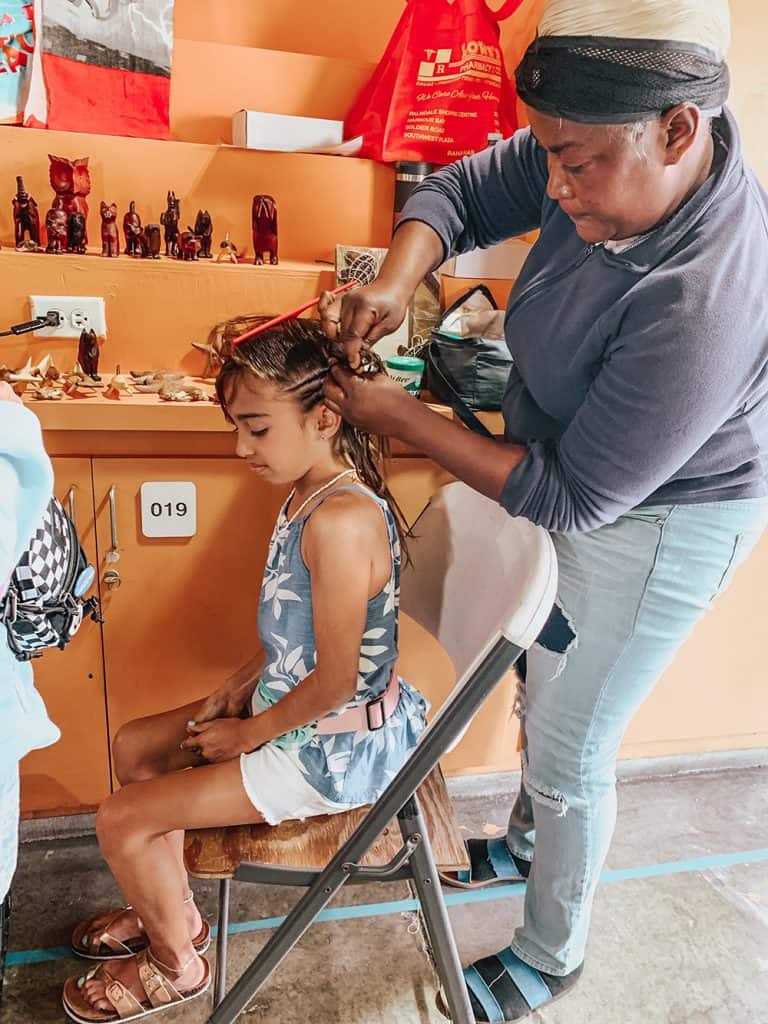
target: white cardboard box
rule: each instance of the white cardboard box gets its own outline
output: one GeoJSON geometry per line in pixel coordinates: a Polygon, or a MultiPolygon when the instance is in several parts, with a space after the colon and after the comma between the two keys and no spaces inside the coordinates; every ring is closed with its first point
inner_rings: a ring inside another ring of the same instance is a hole
{"type": "Polygon", "coordinates": [[[272,114],[242,109],[234,114],[232,127],[233,143],[235,147],[264,150],[295,151],[341,145],[343,135],[343,121],[297,116],[272,114]]]}
{"type": "Polygon", "coordinates": [[[463,278],[494,279],[504,279],[511,280],[517,277],[531,248],[529,244],[516,238],[485,249],[477,249],[451,258],[442,265],[441,271],[452,276],[463,278]]]}

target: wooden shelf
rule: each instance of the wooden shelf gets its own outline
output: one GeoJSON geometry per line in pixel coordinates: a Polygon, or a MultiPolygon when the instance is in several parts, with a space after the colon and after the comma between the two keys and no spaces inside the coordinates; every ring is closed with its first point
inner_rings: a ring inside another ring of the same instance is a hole
{"type": "Polygon", "coordinates": [[[354,101],[374,72],[375,64],[366,60],[324,56],[218,43],[208,40],[201,42],[176,38],[174,44],[170,113],[170,129],[172,139],[205,143],[232,142],[232,114],[242,108],[271,113],[343,120],[354,101]],[[213,67],[220,69],[215,75],[207,72],[213,67]]]}
{"type": "MultiPolygon", "coordinates": [[[[57,456],[108,455],[138,457],[188,455],[192,452],[201,457],[234,456],[234,439],[231,426],[226,422],[219,406],[212,402],[178,403],[161,401],[157,395],[125,395],[115,401],[97,393],[93,398],[73,399],[66,396],[57,401],[42,401],[25,394],[24,402],[38,417],[44,430],[46,451],[57,456]]],[[[421,456],[419,452],[398,442],[391,442],[390,457],[421,456]]],[[[429,402],[430,408],[447,418],[455,418],[448,406],[429,402]]],[[[190,383],[202,385],[212,392],[212,382],[189,377],[190,383]]]]}
{"type": "MultiPolygon", "coordinates": [[[[72,158],[90,156],[91,189],[89,204],[88,233],[92,244],[100,242],[99,204],[102,200],[117,203],[119,224],[132,199],[144,223],[159,223],[169,188],[181,199],[181,227],[193,222],[198,209],[210,209],[214,224],[214,249],[227,231],[242,250],[251,251],[251,201],[254,193],[270,193],[277,201],[281,257],[309,262],[317,258],[332,258],[336,243],[386,247],[391,237],[395,173],[390,167],[363,159],[316,154],[267,152],[193,142],[163,141],[8,127],[0,129],[0,165],[23,177],[27,191],[36,198],[43,221],[53,199],[48,177],[48,152],[72,158]]],[[[0,204],[0,243],[9,245],[13,236],[11,202],[0,204]]]]}
{"type": "MultiPolygon", "coordinates": [[[[193,432],[229,433],[233,429],[225,420],[220,407],[212,402],[170,402],[161,400],[156,394],[123,395],[118,399],[108,399],[100,392],[91,397],[74,399],[66,396],[54,401],[40,400],[24,395],[25,404],[37,415],[45,431],[83,431],[106,432],[112,431],[193,432]]],[[[211,382],[190,379],[190,383],[212,392],[211,382]]]]}
{"type": "MultiPolygon", "coordinates": [[[[63,431],[95,431],[99,432],[120,430],[137,431],[185,431],[231,433],[233,428],[226,421],[219,406],[213,402],[170,402],[161,400],[156,394],[125,394],[118,399],[109,399],[98,391],[93,397],[79,398],[62,397],[59,401],[41,400],[25,394],[24,401],[40,420],[44,430],[63,431]]],[[[212,381],[188,378],[189,383],[213,393],[212,381]]],[[[432,409],[447,417],[453,417],[453,413],[447,406],[429,403],[432,409]]]]}
{"type": "MultiPolygon", "coordinates": [[[[254,264],[252,255],[236,264],[229,262],[217,262],[215,258],[186,261],[161,255],[159,260],[137,258],[125,255],[122,251],[118,257],[102,257],[100,246],[89,245],[86,255],[64,253],[60,254],[36,253],[17,251],[11,247],[0,249],[0,274],[4,277],[13,265],[10,261],[26,261],[18,264],[28,274],[37,276],[51,270],[62,272],[75,271],[80,278],[84,272],[99,274],[114,272],[147,276],[160,271],[171,274],[196,275],[235,273],[263,276],[264,280],[295,278],[310,279],[319,283],[325,275],[336,273],[331,261],[321,260],[314,261],[283,259],[276,265],[265,264],[259,265],[254,264]]],[[[86,289],[81,294],[90,294],[86,289]]]]}
{"type": "MultiPolygon", "coordinates": [[[[335,272],[328,264],[286,260],[275,266],[254,266],[252,262],[235,265],[205,261],[185,262],[172,259],[136,260],[129,257],[107,258],[89,254],[85,256],[20,253],[6,249],[0,251],[0,323],[4,326],[30,319],[29,294],[104,296],[106,307],[107,337],[102,345],[100,364],[102,374],[111,374],[118,363],[125,370],[180,370],[193,377],[204,371],[206,356],[190,346],[192,341],[204,342],[215,323],[243,314],[271,315],[294,308],[334,286],[335,272]]],[[[0,363],[18,368],[30,357],[36,362],[49,351],[60,371],[70,370],[74,362],[78,340],[30,334],[0,341],[0,363]]]]}

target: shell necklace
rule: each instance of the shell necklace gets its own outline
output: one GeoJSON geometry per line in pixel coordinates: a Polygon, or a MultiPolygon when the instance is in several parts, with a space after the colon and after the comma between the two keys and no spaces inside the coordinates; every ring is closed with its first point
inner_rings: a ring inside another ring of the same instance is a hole
{"type": "MultiPolygon", "coordinates": [[[[355,476],[357,472],[353,469],[349,469],[339,473],[333,478],[317,489],[305,499],[299,507],[286,521],[286,525],[292,524],[300,515],[303,511],[315,498],[338,482],[338,481],[347,476],[355,476]]],[[[289,502],[295,494],[295,488],[290,495],[289,502]]]]}

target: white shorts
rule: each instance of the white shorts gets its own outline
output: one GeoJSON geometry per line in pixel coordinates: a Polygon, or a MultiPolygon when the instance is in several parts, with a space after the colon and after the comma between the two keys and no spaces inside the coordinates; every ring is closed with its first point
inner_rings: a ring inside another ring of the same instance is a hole
{"type": "Polygon", "coordinates": [[[302,819],[319,815],[340,813],[362,805],[337,803],[328,799],[310,785],[301,771],[292,753],[272,744],[267,744],[257,750],[240,755],[241,776],[247,796],[269,825],[276,825],[286,819],[302,819]]]}

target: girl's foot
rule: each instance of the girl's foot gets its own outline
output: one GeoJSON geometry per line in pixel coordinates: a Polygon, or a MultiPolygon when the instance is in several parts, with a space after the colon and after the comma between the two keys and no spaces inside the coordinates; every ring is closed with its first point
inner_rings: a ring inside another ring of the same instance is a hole
{"type": "MultiPolygon", "coordinates": [[[[130,957],[148,946],[148,939],[138,914],[130,906],[94,915],[77,925],[73,932],[71,943],[73,951],[79,955],[91,959],[112,959],[130,957]]],[[[185,901],[184,909],[191,940],[198,954],[206,951],[210,943],[210,928],[202,918],[191,894],[185,901]]]]}
{"type": "MultiPolygon", "coordinates": [[[[206,974],[206,964],[198,954],[186,964],[179,975],[158,964],[149,952],[149,962],[156,965],[162,974],[167,976],[176,990],[182,995],[198,987],[206,974]]],[[[132,957],[121,962],[110,965],[108,972],[112,979],[120,983],[140,1002],[147,998],[139,977],[138,957],[132,957]]],[[[89,977],[86,974],[84,982],[80,988],[88,1003],[95,1009],[106,1011],[113,1010],[113,1004],[107,999],[105,994],[108,983],[102,976],[89,977]]]]}
{"type": "Polygon", "coordinates": [[[189,1000],[206,991],[210,983],[210,965],[195,953],[183,963],[174,965],[159,962],[148,949],[132,958],[109,964],[101,964],[84,975],[69,978],[64,987],[63,1002],[66,1013],[70,1018],[83,1024],[98,1024],[109,1021],[136,1019],[154,1010],[189,1000]]]}

